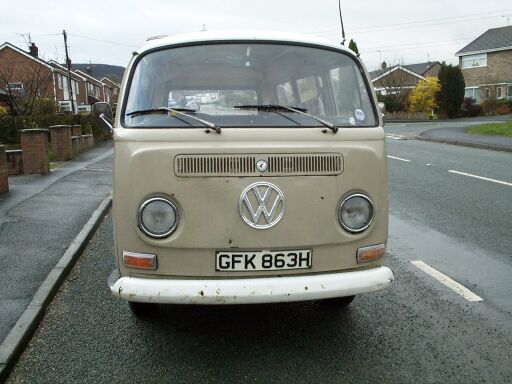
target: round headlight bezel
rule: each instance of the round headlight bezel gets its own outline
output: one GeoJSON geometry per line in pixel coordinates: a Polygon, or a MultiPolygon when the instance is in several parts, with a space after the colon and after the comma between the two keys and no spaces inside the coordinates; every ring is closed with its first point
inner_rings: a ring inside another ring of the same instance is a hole
{"type": "Polygon", "coordinates": [[[340,205],[337,213],[338,221],[344,230],[348,232],[353,234],[357,234],[362,232],[369,228],[372,223],[374,219],[375,213],[375,207],[373,201],[366,195],[362,193],[352,193],[343,199],[340,205]],[[359,228],[352,228],[342,221],[342,211],[344,206],[348,200],[356,197],[362,198],[368,202],[371,211],[369,219],[367,223],[363,227],[359,228]]]}
{"type": "Polygon", "coordinates": [[[154,196],[156,197],[147,198],[139,207],[137,217],[137,221],[138,227],[143,233],[149,237],[156,239],[162,239],[167,237],[171,235],[176,229],[178,225],[180,217],[179,212],[177,208],[175,203],[169,199],[161,196],[154,196]],[[161,233],[155,233],[148,229],[143,221],[142,217],[144,210],[147,206],[156,201],[160,201],[165,203],[174,211],[175,219],[174,225],[166,231],[161,233]]]}

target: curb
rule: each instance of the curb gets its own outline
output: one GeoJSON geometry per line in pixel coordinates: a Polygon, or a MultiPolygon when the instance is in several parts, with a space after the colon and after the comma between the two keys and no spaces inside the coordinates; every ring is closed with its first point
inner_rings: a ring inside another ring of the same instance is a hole
{"type": "Polygon", "coordinates": [[[112,205],[112,196],[108,195],[93,213],[90,218],[65,252],[59,261],[50,272],[31,300],[27,307],[0,346],[0,382],[6,380],[11,368],[12,368],[28,343],[44,315],[45,310],[57,292],[66,277],[78,259],[97,228],[112,205]]]}
{"type": "Polygon", "coordinates": [[[416,139],[423,141],[427,141],[441,143],[468,147],[484,149],[499,151],[508,152],[512,152],[512,147],[508,146],[502,146],[494,144],[477,143],[477,142],[462,141],[446,139],[441,139],[425,137],[421,134],[416,136],[416,139]]]}

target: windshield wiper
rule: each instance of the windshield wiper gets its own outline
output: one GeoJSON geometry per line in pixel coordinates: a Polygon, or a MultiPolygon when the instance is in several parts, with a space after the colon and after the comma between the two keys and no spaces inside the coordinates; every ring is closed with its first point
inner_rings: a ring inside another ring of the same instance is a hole
{"type": "Polygon", "coordinates": [[[195,113],[197,110],[186,108],[173,108],[162,107],[158,108],[147,109],[130,112],[125,115],[130,116],[138,116],[147,114],[158,113],[166,113],[171,112],[171,116],[178,118],[176,115],[186,116],[201,123],[215,131],[217,133],[221,134],[221,128],[215,124],[206,120],[197,117],[189,114],[190,113],[195,113]]]}
{"type": "Polygon", "coordinates": [[[323,125],[329,128],[333,133],[337,133],[338,129],[334,124],[328,121],[322,119],[316,116],[307,113],[307,109],[297,107],[285,106],[273,104],[268,104],[266,105],[244,105],[234,106],[234,108],[241,109],[255,109],[265,111],[286,111],[298,113],[309,117],[317,121],[323,125]]]}

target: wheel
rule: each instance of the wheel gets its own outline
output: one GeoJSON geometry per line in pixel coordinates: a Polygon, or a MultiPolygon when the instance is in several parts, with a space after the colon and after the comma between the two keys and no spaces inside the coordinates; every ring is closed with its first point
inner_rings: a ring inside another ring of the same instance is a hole
{"type": "Polygon", "coordinates": [[[355,296],[353,295],[351,296],[339,297],[327,299],[322,300],[322,303],[329,305],[334,305],[340,307],[345,307],[347,306],[354,300],[355,296]]]}
{"type": "Polygon", "coordinates": [[[133,302],[129,301],[128,304],[131,311],[134,316],[138,318],[147,318],[154,314],[155,313],[157,308],[156,304],[151,303],[133,302]]]}

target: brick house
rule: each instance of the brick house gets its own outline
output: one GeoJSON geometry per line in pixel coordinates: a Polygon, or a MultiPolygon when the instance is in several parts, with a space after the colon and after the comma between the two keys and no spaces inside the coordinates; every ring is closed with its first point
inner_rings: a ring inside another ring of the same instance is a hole
{"type": "Polygon", "coordinates": [[[475,99],[477,103],[490,98],[503,99],[507,99],[512,100],[512,26],[490,29],[478,37],[456,53],[455,55],[459,57],[459,62],[464,78],[466,86],[465,91],[465,97],[475,99]]]}
{"type": "Polygon", "coordinates": [[[97,102],[105,101],[104,85],[101,81],[86,73],[79,70],[74,70],[73,72],[85,78],[85,86],[88,102],[91,105],[97,102]]]}
{"type": "Polygon", "coordinates": [[[23,97],[32,99],[41,97],[53,99],[57,101],[55,89],[54,76],[54,68],[45,61],[38,57],[38,48],[32,43],[29,53],[7,42],[0,46],[0,85],[3,97],[2,98],[3,102],[13,108],[17,107],[10,104],[10,99],[23,97]]]}
{"type": "MultiPolygon", "coordinates": [[[[50,59],[49,63],[54,69],[54,79],[56,96],[60,111],[71,111],[71,107],[69,102],[69,98],[68,71],[66,67],[50,59]]],[[[80,107],[88,104],[86,89],[86,79],[78,74],[71,72],[71,86],[73,99],[75,106],[75,112],[79,111],[80,107]]]]}
{"type": "Polygon", "coordinates": [[[411,90],[416,86],[419,81],[424,79],[428,76],[432,76],[437,77],[442,64],[437,61],[434,62],[428,62],[405,65],[395,65],[388,68],[384,61],[380,69],[369,73],[376,92],[381,94],[398,93],[411,90]]]}
{"type": "MultiPolygon", "coordinates": [[[[42,97],[53,99],[62,111],[71,111],[71,107],[68,80],[68,71],[66,66],[59,63],[54,60],[46,61],[38,57],[38,47],[32,43],[29,53],[7,42],[0,46],[0,105],[9,106],[9,93],[21,95],[30,92],[37,98],[42,97]]],[[[71,83],[75,112],[87,112],[91,110],[91,105],[99,101],[104,101],[116,103],[120,85],[105,77],[101,81],[89,74],[78,70],[71,70],[71,83]]]]}
{"type": "Polygon", "coordinates": [[[119,92],[120,90],[120,85],[115,82],[107,77],[102,77],[101,81],[104,85],[104,87],[105,101],[113,104],[117,104],[119,92]]]}

